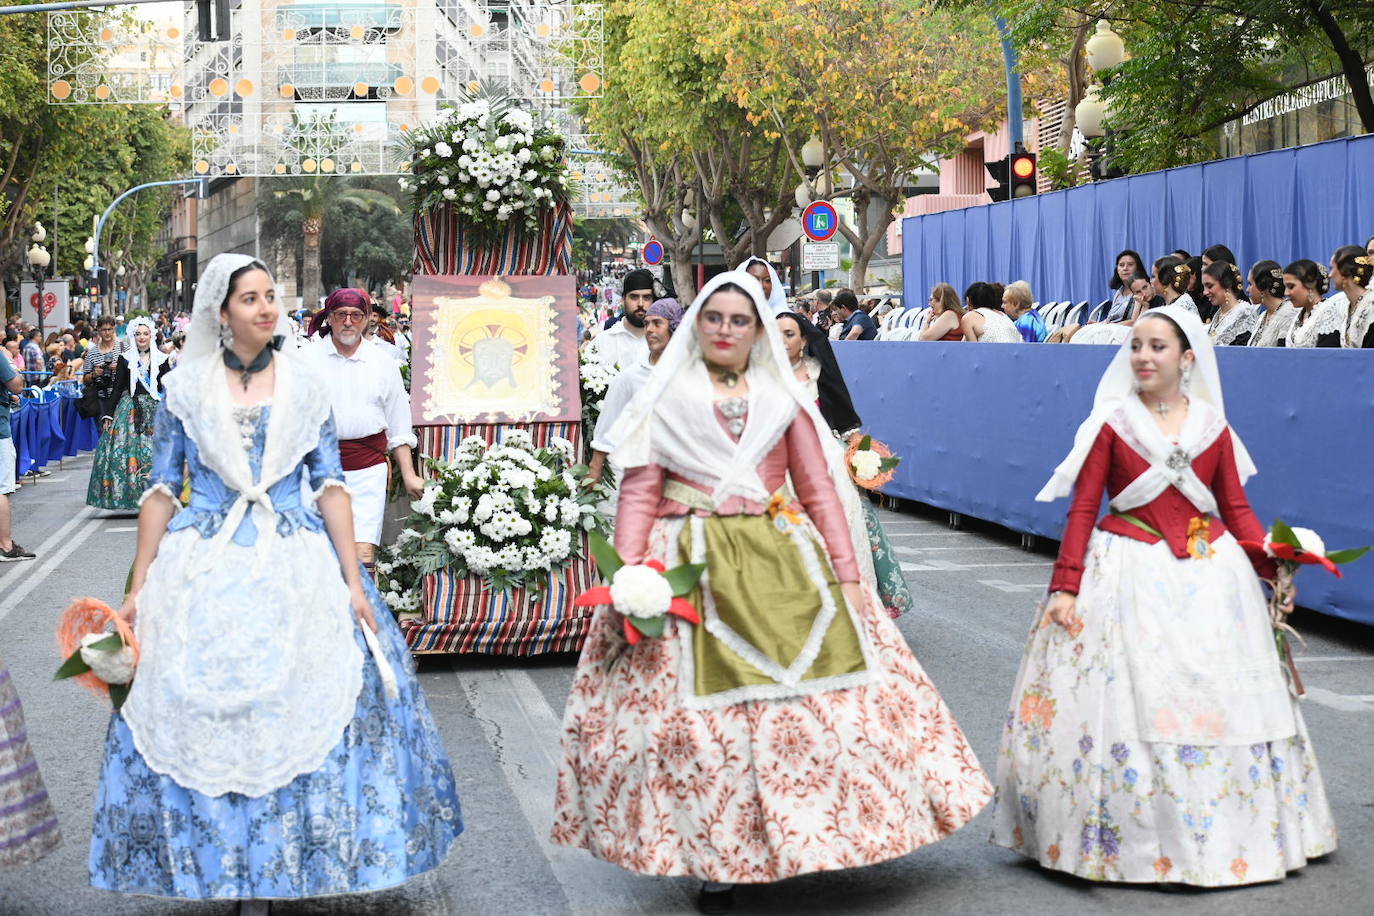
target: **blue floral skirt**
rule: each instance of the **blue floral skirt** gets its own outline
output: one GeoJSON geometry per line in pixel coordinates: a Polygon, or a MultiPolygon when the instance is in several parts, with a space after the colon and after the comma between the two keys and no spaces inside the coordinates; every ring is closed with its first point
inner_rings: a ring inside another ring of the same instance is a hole
{"type": "Polygon", "coordinates": [[[263,796],[252,798],[234,793],[212,798],[185,788],[148,768],[118,713],[110,721],[96,802],[89,861],[92,886],[120,892],[195,899],[277,899],[381,890],[438,866],[463,828],[454,777],[398,627],[368,580],[364,579],[378,625],[377,635],[398,678],[399,698],[387,701],[377,668],[359,632],[355,635],[364,657],[364,678],[354,717],[320,769],[263,796]]]}

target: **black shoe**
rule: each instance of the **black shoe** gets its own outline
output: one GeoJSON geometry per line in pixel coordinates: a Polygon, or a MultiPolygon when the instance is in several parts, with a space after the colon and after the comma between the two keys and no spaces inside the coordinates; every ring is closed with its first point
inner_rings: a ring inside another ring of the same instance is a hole
{"type": "Polygon", "coordinates": [[[734,886],[721,890],[708,890],[703,886],[698,895],[697,902],[697,907],[700,912],[709,916],[721,916],[733,912],[734,900],[734,886]]]}
{"type": "Polygon", "coordinates": [[[9,550],[0,549],[0,562],[10,562],[28,560],[36,559],[36,554],[24,548],[15,540],[9,550]]]}

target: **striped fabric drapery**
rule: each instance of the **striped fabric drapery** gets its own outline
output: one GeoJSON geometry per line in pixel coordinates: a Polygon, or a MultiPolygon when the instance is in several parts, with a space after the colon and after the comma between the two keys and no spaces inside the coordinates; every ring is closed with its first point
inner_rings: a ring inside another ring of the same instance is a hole
{"type": "Polygon", "coordinates": [[[478,245],[474,235],[448,206],[415,217],[416,273],[431,275],[533,275],[568,274],[572,272],[572,210],[566,202],[544,215],[542,228],[535,234],[512,225],[494,244],[478,245]]]}
{"type": "MultiPolygon", "coordinates": [[[[593,609],[573,607],[574,597],[596,584],[585,533],[579,535],[578,554],[562,570],[549,574],[541,590],[517,589],[505,593],[490,589],[484,577],[458,577],[447,571],[426,576],[421,585],[421,616],[401,618],[400,625],[411,651],[417,654],[466,653],[521,655],[579,651],[586,636],[593,609]]],[[[544,216],[542,231],[533,235],[510,229],[495,247],[479,247],[449,207],[415,217],[416,273],[435,275],[550,275],[571,273],[572,212],[566,203],[544,216]]],[[[538,448],[557,436],[571,440],[576,454],[582,454],[584,436],[581,422],[522,424],[476,424],[421,427],[416,430],[421,455],[451,461],[462,439],[474,434],[493,444],[505,429],[519,428],[529,433],[538,448]]]]}

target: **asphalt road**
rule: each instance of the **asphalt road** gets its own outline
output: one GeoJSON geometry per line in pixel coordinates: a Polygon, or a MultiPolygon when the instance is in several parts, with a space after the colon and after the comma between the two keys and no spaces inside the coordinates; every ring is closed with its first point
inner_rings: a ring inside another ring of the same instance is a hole
{"type": "MultiPolygon", "coordinates": [[[[1347,914],[1374,911],[1374,779],[1374,631],[1300,613],[1295,621],[1308,638],[1299,662],[1310,692],[1305,711],[1340,829],[1340,851],[1279,883],[1234,890],[1192,892],[1097,885],[1041,871],[988,842],[988,812],[942,843],[880,866],[739,889],[737,913],[1120,914],[1347,914]]],[[[422,682],[457,773],[467,829],[443,867],[392,892],[277,904],[277,916],[328,914],[676,914],[693,912],[694,881],[635,876],[547,841],[561,713],[576,659],[561,656],[529,660],[470,657],[425,658],[419,668],[422,682]]],[[[116,895],[88,887],[86,864],[95,782],[109,710],[73,684],[51,680],[58,662],[52,634],[57,616],[73,596],[90,594],[116,604],[134,548],[134,520],[83,507],[89,459],[78,458],[13,497],[16,536],[41,555],[33,562],[0,566],[0,647],[24,702],[32,742],[66,834],[63,848],[41,863],[0,874],[0,915],[65,916],[72,914],[231,914],[234,904],[174,902],[116,895]]],[[[1018,535],[970,522],[952,532],[943,513],[909,506],[909,512],[882,514],[903,559],[918,606],[900,621],[903,632],[959,720],[985,766],[994,765],[997,734],[1037,596],[1048,580],[1052,554],[1021,550],[1018,535]]]]}

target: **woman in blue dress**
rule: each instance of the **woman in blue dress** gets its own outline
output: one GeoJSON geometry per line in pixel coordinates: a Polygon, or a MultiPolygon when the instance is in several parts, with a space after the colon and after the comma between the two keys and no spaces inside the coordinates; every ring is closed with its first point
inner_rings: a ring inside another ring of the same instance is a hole
{"type": "Polygon", "coordinates": [[[89,864],[93,886],[121,892],[198,899],[238,899],[241,913],[264,913],[272,899],[371,891],[394,886],[439,865],[462,827],[453,775],[395,622],[355,558],[349,495],[344,485],[328,395],[291,347],[278,351],[288,327],[265,267],[245,255],[219,255],[201,277],[183,355],[156,417],[153,466],[140,512],[137,554],[123,614],[132,619],[142,655],[126,704],[111,717],[98,789],[89,864]],[[191,480],[191,504],[175,516],[185,467],[191,480]],[[314,495],[301,493],[305,476],[314,495]]]}

